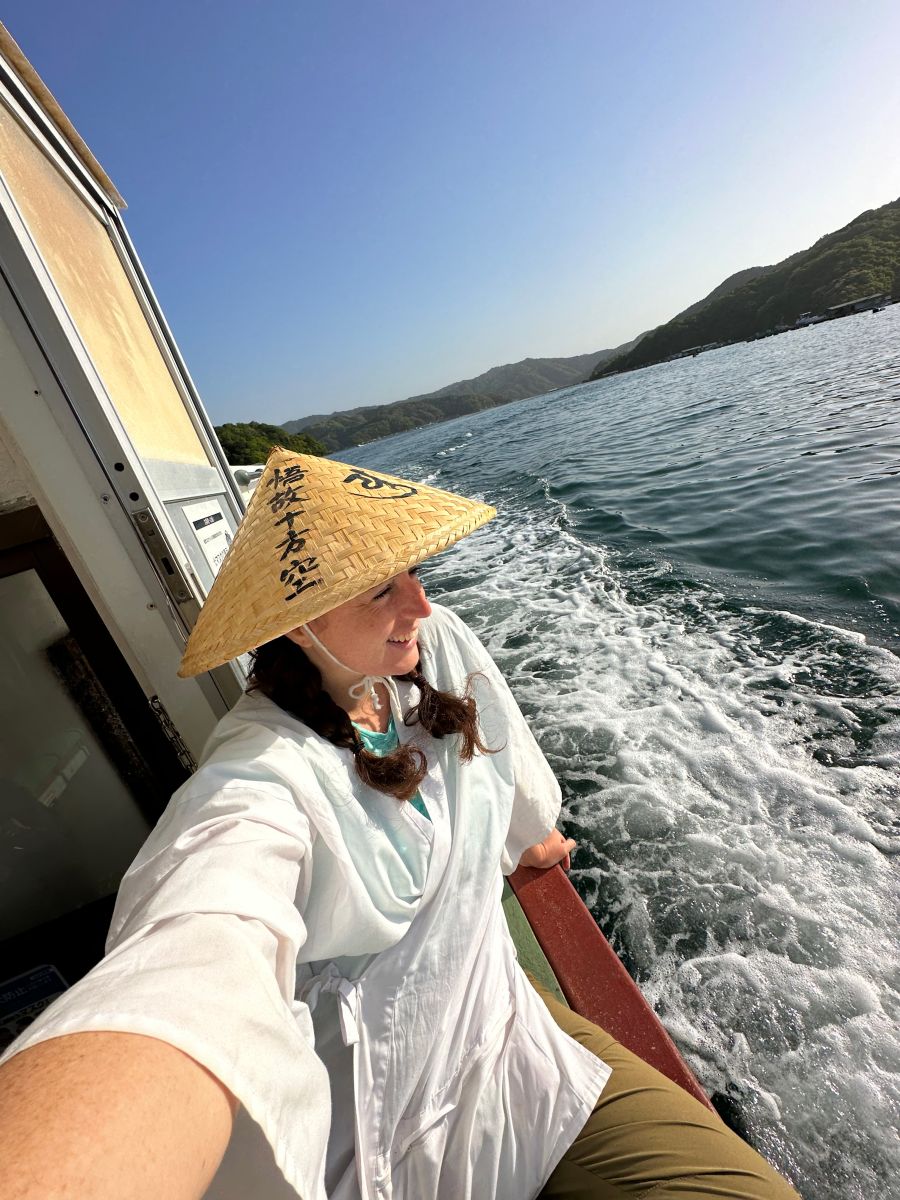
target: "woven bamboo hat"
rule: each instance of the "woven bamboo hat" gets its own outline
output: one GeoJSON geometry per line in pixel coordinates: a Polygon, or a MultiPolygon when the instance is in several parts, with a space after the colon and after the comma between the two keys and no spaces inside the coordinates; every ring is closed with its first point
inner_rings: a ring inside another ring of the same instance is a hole
{"type": "Polygon", "coordinates": [[[495,516],[495,508],[440,490],[322,458],[275,449],[271,453],[246,512],[191,633],[179,671],[184,678],[210,670],[313,619],[450,546],[495,516]]]}

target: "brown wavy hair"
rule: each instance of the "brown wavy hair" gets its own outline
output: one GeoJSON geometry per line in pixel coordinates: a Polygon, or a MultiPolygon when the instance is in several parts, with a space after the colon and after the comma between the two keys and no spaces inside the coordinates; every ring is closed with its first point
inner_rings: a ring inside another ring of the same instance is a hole
{"type": "MultiPolygon", "coordinates": [[[[248,691],[260,691],[280,707],[337,747],[349,749],[353,753],[358,776],[366,784],[401,801],[408,800],[415,794],[427,772],[427,761],[422,749],[402,744],[386,755],[379,756],[367,750],[349,716],[322,687],[321,673],[298,645],[283,635],[253,651],[248,691]]],[[[397,678],[414,683],[420,689],[420,700],[403,721],[408,727],[419,723],[429,735],[438,739],[453,735],[460,735],[459,757],[462,762],[470,761],[476,752],[493,753],[482,741],[478,725],[476,702],[468,690],[461,696],[435,689],[423,675],[420,662],[413,670],[397,678]]]]}

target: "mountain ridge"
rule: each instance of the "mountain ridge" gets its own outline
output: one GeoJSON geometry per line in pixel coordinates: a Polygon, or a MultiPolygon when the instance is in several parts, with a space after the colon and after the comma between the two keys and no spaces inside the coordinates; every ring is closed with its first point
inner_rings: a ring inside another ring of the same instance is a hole
{"type": "Polygon", "coordinates": [[[866,210],[844,226],[816,240],[813,245],[765,268],[751,269],[757,273],[722,296],[714,293],[655,329],[647,332],[634,347],[597,365],[588,378],[593,379],[662,362],[693,347],[742,341],[791,328],[803,312],[825,314],[830,308],[870,294],[900,294],[900,198],[876,209],[866,210]]]}
{"type": "MultiPolygon", "coordinates": [[[[491,368],[478,376],[447,385],[434,391],[383,405],[363,406],[326,415],[317,414],[286,422],[282,426],[291,434],[306,434],[324,444],[329,452],[344,449],[396,433],[575,385],[593,377],[604,364],[632,351],[647,334],[642,334],[616,347],[587,354],[560,358],[529,358],[491,368]]],[[[732,273],[706,296],[680,313],[679,317],[688,315],[770,269],[766,267],[751,267],[732,273]]]]}
{"type": "Polygon", "coordinates": [[[431,392],[382,405],[364,406],[335,412],[324,417],[320,414],[285,422],[282,427],[290,434],[302,433],[323,443],[329,452],[347,448],[399,432],[519,400],[583,382],[586,374],[606,358],[623,352],[634,346],[636,338],[615,348],[569,357],[541,358],[530,357],[514,363],[497,366],[470,379],[458,381],[431,392]]]}
{"type": "MultiPolygon", "coordinates": [[[[864,212],[839,229],[818,239],[813,245],[772,265],[748,267],[733,273],[703,297],[661,325],[611,349],[567,357],[529,358],[491,368],[479,375],[404,400],[303,417],[281,424],[287,435],[303,435],[320,443],[328,453],[394,434],[625,371],[663,361],[695,347],[743,340],[790,327],[804,311],[818,312],[867,293],[900,293],[900,199],[864,212]]],[[[234,435],[245,438],[251,427],[234,426],[234,435]]]]}

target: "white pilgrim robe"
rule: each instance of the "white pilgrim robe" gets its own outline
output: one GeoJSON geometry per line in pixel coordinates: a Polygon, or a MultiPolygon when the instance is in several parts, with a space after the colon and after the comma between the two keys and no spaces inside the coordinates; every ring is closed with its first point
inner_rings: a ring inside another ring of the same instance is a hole
{"type": "Polygon", "coordinates": [[[457,737],[436,740],[402,721],[419,696],[415,686],[400,682],[395,722],[400,738],[422,745],[430,767],[420,790],[431,820],[359,782],[350,752],[336,748],[261,695],[246,695],[216,727],[197,773],[179,789],[122,882],[109,937],[107,957],[47,1010],[7,1052],[7,1057],[44,1039],[85,1030],[129,1031],[165,1040],[204,1064],[242,1104],[228,1151],[207,1194],[209,1200],[323,1200],[327,1193],[342,1200],[522,1200],[535,1196],[590,1114],[610,1072],[605,1064],[560,1031],[518,967],[500,904],[502,876],[556,824],[560,789],[498,670],[474,634],[453,614],[437,605],[419,629],[423,671],[434,686],[461,691],[471,679],[484,740],[498,752],[460,764],[457,737]],[[315,1053],[317,1033],[334,1077],[315,1053]],[[324,1185],[330,1129],[329,1190],[324,1185]]]}

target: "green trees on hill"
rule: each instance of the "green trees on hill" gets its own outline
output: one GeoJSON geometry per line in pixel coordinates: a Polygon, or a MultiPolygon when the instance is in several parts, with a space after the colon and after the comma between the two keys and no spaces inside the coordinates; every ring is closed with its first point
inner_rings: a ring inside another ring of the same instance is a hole
{"type": "Polygon", "coordinates": [[[309,427],[324,445],[326,453],[346,448],[429,424],[489,408],[507,402],[498,398],[467,394],[460,396],[443,396],[438,400],[410,400],[335,413],[332,417],[319,421],[309,427]]]}
{"type": "Polygon", "coordinates": [[[891,293],[900,281],[900,199],[860,215],[843,228],[820,239],[808,250],[792,255],[721,298],[711,298],[699,308],[691,309],[645,335],[632,350],[598,365],[591,378],[657,363],[690,347],[716,342],[735,342],[773,331],[779,325],[791,326],[802,312],[824,313],[829,307],[875,293],[891,293]]]}
{"type": "Polygon", "coordinates": [[[617,347],[615,351],[607,350],[565,358],[524,359],[520,362],[492,368],[478,377],[448,385],[437,391],[378,406],[367,406],[285,422],[286,430],[308,433],[322,441],[329,453],[418,427],[450,419],[581,382],[597,361],[627,347],[617,347]]]}
{"type": "Polygon", "coordinates": [[[579,383],[593,367],[591,379],[664,361],[692,347],[741,341],[791,326],[804,311],[822,314],[829,308],[866,295],[889,293],[900,297],[900,204],[900,200],[865,212],[843,227],[771,267],[751,267],[730,276],[709,294],[663,325],[617,348],[569,358],[527,359],[490,370],[477,377],[398,402],[305,417],[280,427],[257,422],[226,424],[215,428],[230,463],[238,465],[265,461],[272,444],[311,454],[325,454],[394,434],[579,383]]]}
{"type": "Polygon", "coordinates": [[[280,426],[253,421],[248,423],[228,423],[214,427],[230,465],[247,465],[265,462],[272,447],[277,446],[300,453],[324,455],[327,449],[321,442],[305,434],[289,434],[280,426]]]}

